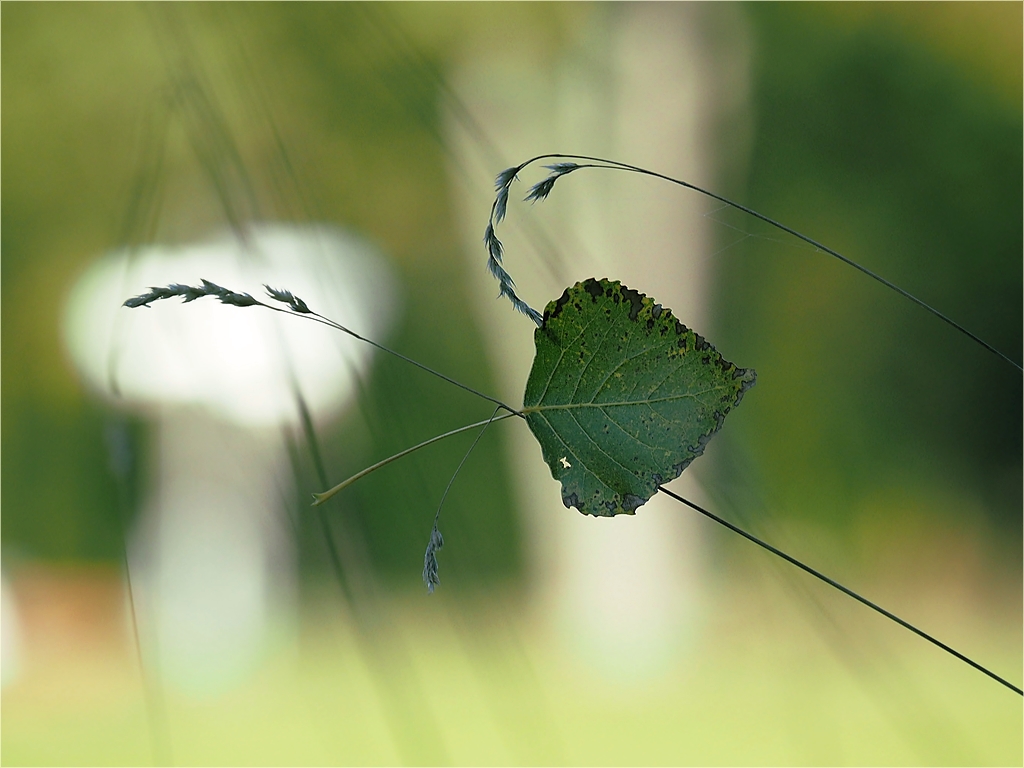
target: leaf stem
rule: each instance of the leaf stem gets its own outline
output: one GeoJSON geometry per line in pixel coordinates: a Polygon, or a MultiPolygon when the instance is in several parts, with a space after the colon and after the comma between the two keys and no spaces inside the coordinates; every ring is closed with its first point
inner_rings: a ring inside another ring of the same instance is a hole
{"type": "Polygon", "coordinates": [[[872,609],[959,659],[1020,695],[1024,696],[1023,690],[937,639],[883,608],[816,570],[709,511],[660,485],[658,490],[783,559],[872,609]]]}
{"type": "Polygon", "coordinates": [[[390,463],[431,444],[451,436],[496,422],[519,414],[513,411],[497,416],[492,416],[486,419],[454,429],[442,434],[435,436],[409,448],[403,450],[364,469],[325,492],[312,494],[314,498],[313,506],[319,506],[331,498],[337,493],[360,479],[390,463]]]}

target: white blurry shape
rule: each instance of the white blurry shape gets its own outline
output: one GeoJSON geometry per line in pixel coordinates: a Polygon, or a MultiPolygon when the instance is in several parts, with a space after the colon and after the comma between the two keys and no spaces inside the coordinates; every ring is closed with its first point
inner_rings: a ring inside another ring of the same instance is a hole
{"type": "Polygon", "coordinates": [[[17,676],[20,670],[21,652],[21,631],[17,608],[13,593],[8,584],[6,577],[0,576],[0,685],[5,686],[12,682],[17,676]]]}
{"type": "Polygon", "coordinates": [[[364,241],[331,226],[261,224],[250,227],[246,244],[229,232],[204,243],[182,246],[149,246],[132,254],[119,250],[91,266],[73,290],[66,309],[65,336],[76,365],[92,386],[109,395],[118,390],[120,400],[145,407],[169,404],[198,405],[231,422],[257,427],[298,422],[292,375],[313,413],[328,418],[350,395],[352,373],[366,366],[372,347],[324,326],[255,307],[243,308],[222,305],[214,298],[201,298],[183,307],[179,299],[158,301],[148,308],[129,309],[121,306],[127,298],[170,283],[200,284],[202,278],[282,307],[267,297],[262,284],[290,290],[314,310],[369,338],[384,333],[394,305],[394,282],[384,260],[364,241]]]}
{"type": "MultiPolygon", "coordinates": [[[[625,161],[714,188],[718,169],[713,140],[724,124],[742,124],[746,99],[746,41],[739,11],[714,4],[629,3],[591,6],[586,23],[573,27],[576,39],[552,66],[524,40],[520,51],[488,49],[464,61],[453,78],[460,97],[510,165],[545,152],[575,152],[625,161]]],[[[594,519],[564,508],[532,434],[522,429],[510,434],[530,548],[529,557],[536,597],[561,629],[568,651],[607,677],[624,682],[653,679],[675,660],[699,623],[702,523],[672,500],[656,495],[630,518],[594,519]]],[[[653,179],[607,171],[581,170],[559,181],[548,199],[527,209],[510,202],[508,219],[497,231],[505,246],[505,264],[516,281],[518,294],[539,311],[572,283],[590,277],[614,278],[670,307],[684,323],[713,338],[706,313],[707,259],[712,250],[705,199],[653,179]],[[518,223],[527,216],[543,223],[557,253],[539,252],[518,223]]],[[[508,402],[518,402],[534,356],[533,325],[496,296],[496,285],[482,269],[485,255],[480,241],[498,167],[473,143],[472,134],[453,120],[449,131],[455,151],[478,182],[461,202],[465,246],[478,282],[479,308],[508,402]]],[[[695,462],[671,487],[700,501],[695,479],[707,457],[695,462]]],[[[510,197],[521,196],[545,171],[525,170],[510,197]]]]}
{"type": "Polygon", "coordinates": [[[171,683],[190,694],[213,694],[241,680],[257,663],[275,627],[285,627],[294,580],[293,549],[283,505],[295,498],[281,429],[299,423],[296,385],[317,422],[339,412],[355,391],[354,377],[365,372],[373,348],[324,325],[255,307],[226,306],[207,296],[183,306],[179,298],[159,301],[150,308],[123,308],[124,299],[170,283],[197,285],[204,279],[284,308],[265,295],[263,284],[291,291],[314,310],[371,339],[385,336],[395,305],[394,281],[384,259],[364,241],[333,227],[261,224],[248,228],[244,242],[230,233],[186,247],[150,246],[132,253],[117,251],[92,266],[74,288],[67,307],[64,330],[71,357],[90,385],[117,405],[142,411],[157,422],[150,493],[128,547],[144,657],[171,683]]]}
{"type": "Polygon", "coordinates": [[[286,605],[293,596],[288,523],[280,506],[293,492],[284,447],[278,433],[215,421],[198,409],[167,406],[158,421],[155,493],[149,498],[129,550],[144,653],[176,686],[193,694],[215,692],[240,680],[256,663],[267,642],[276,607],[286,605]]]}

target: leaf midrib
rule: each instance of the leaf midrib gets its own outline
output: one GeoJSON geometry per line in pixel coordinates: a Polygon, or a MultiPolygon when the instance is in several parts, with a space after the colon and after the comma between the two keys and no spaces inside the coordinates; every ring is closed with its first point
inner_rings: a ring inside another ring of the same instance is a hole
{"type": "Polygon", "coordinates": [[[728,387],[717,387],[697,392],[691,392],[673,395],[660,398],[653,398],[613,402],[596,402],[557,404],[546,405],[540,404],[522,408],[522,413],[527,414],[553,410],[564,410],[584,408],[598,408],[645,405],[691,398],[696,398],[717,391],[724,391],[728,387]]]}

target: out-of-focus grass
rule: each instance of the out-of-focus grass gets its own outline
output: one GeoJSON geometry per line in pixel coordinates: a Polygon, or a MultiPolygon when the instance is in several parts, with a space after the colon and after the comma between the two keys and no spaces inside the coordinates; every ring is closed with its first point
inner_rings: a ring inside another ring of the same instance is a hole
{"type": "MultiPolygon", "coordinates": [[[[1000,764],[1020,764],[1022,703],[1015,695],[903,631],[812,588],[813,597],[829,605],[820,622],[807,610],[805,594],[753,567],[719,583],[705,598],[709,611],[699,631],[677,653],[673,667],[655,679],[628,683],[603,677],[546,632],[516,600],[494,593],[468,611],[465,600],[397,598],[386,606],[412,654],[412,666],[396,673],[402,686],[415,679],[424,692],[445,761],[454,764],[1000,764]]],[[[352,632],[328,591],[307,606],[299,636],[280,643],[253,677],[228,693],[204,699],[188,698],[164,688],[165,724],[175,764],[388,764],[429,759],[406,734],[406,753],[395,744],[385,703],[352,632]]],[[[116,573],[68,571],[55,575],[37,571],[15,582],[18,595],[32,600],[25,614],[26,647],[20,677],[3,691],[3,765],[96,765],[149,764],[152,759],[143,693],[126,627],[116,573]]],[[[1020,658],[1003,658],[1020,617],[1009,617],[1000,636],[979,619],[985,608],[969,601],[918,593],[891,596],[900,603],[937,606],[919,616],[931,629],[951,635],[1012,679],[1020,678],[1020,658]]],[[[378,637],[374,645],[384,659],[396,638],[378,637]]]]}

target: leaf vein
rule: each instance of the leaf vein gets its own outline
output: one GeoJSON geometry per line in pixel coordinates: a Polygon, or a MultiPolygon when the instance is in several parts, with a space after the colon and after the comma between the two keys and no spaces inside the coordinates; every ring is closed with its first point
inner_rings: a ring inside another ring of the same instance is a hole
{"type": "Polygon", "coordinates": [[[571,403],[575,398],[580,385],[586,372],[594,360],[598,358],[602,348],[608,336],[615,327],[615,323],[610,323],[604,335],[601,340],[597,345],[593,353],[590,358],[584,366],[577,381],[569,400],[571,403]]]}
{"type": "MultiPolygon", "coordinates": [[[[592,404],[600,394],[606,383],[610,380],[612,376],[628,363],[642,356],[658,349],[662,346],[669,346],[672,340],[670,339],[663,343],[645,348],[641,351],[625,359],[611,371],[602,383],[592,399],[591,400],[592,404]]],[[[636,383],[630,393],[635,389],[639,382],[636,383]]]]}
{"type": "MultiPolygon", "coordinates": [[[[612,462],[620,467],[630,476],[634,473],[610,454],[592,437],[580,421],[576,417],[572,410],[568,411],[570,416],[590,442],[596,447],[598,451],[608,457],[612,462]]],[[[587,469],[592,474],[597,478],[597,474],[591,470],[587,469]]]]}
{"type": "Polygon", "coordinates": [[[590,326],[597,318],[595,317],[582,328],[580,330],[577,336],[570,343],[563,345],[558,359],[554,365],[542,392],[538,400],[538,404],[543,402],[549,390],[551,382],[566,353],[570,347],[578,341],[590,326]]]}
{"type": "MultiPolygon", "coordinates": [[[[664,452],[667,450],[661,447],[650,445],[641,440],[638,435],[634,435],[630,432],[621,424],[617,421],[609,414],[605,413],[603,407],[601,410],[605,415],[622,433],[642,446],[651,450],[652,451],[664,452]]],[[[657,413],[657,412],[652,409],[652,412],[657,413]]]]}

